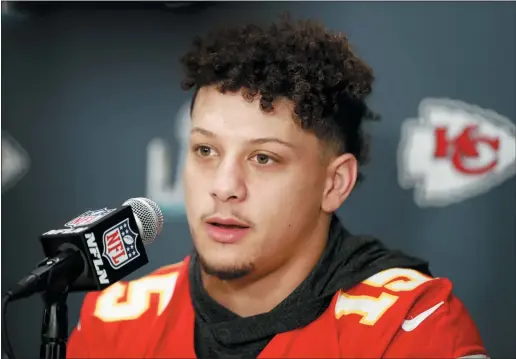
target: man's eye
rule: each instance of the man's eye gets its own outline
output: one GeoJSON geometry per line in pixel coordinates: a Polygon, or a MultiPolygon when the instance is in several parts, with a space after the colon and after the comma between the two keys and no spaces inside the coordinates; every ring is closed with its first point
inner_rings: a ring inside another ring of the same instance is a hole
{"type": "Polygon", "coordinates": [[[212,151],[212,150],[210,147],[206,146],[196,146],[195,151],[197,154],[203,157],[207,157],[211,155],[212,151]]]}
{"type": "Polygon", "coordinates": [[[256,162],[261,165],[266,165],[271,163],[275,161],[269,156],[264,154],[258,154],[254,157],[256,158],[256,162]]]}

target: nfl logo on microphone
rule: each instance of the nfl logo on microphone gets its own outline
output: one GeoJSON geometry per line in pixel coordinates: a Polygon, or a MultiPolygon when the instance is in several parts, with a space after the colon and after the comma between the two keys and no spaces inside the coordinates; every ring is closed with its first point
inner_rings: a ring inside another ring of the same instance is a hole
{"type": "Polygon", "coordinates": [[[136,245],[136,241],[138,234],[136,233],[130,228],[129,219],[126,219],[104,232],[103,239],[103,256],[108,260],[111,267],[118,269],[140,256],[139,252],[136,245]]]}

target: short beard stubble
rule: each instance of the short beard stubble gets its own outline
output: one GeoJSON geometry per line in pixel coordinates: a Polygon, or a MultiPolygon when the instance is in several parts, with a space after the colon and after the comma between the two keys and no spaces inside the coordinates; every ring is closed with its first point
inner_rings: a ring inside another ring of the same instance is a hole
{"type": "Polygon", "coordinates": [[[243,265],[239,267],[231,267],[219,268],[212,266],[199,254],[198,257],[200,265],[202,269],[207,275],[212,276],[224,281],[228,281],[240,279],[246,276],[252,272],[255,266],[251,263],[243,265]]]}

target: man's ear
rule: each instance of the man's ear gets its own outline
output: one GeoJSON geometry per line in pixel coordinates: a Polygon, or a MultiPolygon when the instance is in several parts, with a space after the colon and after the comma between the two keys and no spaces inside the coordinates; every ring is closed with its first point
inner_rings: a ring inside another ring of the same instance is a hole
{"type": "Polygon", "coordinates": [[[326,178],[322,201],[322,210],[328,213],[336,211],[342,204],[350,194],[357,180],[358,168],[358,164],[356,158],[352,154],[346,153],[331,160],[327,168],[326,178]]]}

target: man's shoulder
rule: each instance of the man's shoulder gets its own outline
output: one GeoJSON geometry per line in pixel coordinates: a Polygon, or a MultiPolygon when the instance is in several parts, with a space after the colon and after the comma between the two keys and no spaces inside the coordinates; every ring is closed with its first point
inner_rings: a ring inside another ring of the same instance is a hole
{"type": "Polygon", "coordinates": [[[86,295],[81,312],[81,320],[91,317],[105,323],[117,323],[161,315],[172,298],[179,284],[187,280],[189,256],[182,261],[174,264],[161,267],[148,274],[136,279],[127,281],[120,281],[101,291],[91,292],[86,295]]]}
{"type": "Polygon", "coordinates": [[[382,355],[387,352],[402,356],[411,355],[431,355],[457,357],[469,354],[484,354],[482,344],[476,327],[462,302],[453,294],[451,281],[446,278],[434,278],[412,269],[400,268],[391,268],[375,274],[348,290],[336,293],[331,307],[340,332],[353,333],[354,338],[356,334],[356,346],[366,346],[362,338],[375,338],[371,356],[382,355]],[[440,343],[438,347],[424,347],[430,338],[440,343]]]}
{"type": "Polygon", "coordinates": [[[92,292],[86,295],[81,311],[79,321],[70,336],[67,355],[71,358],[98,357],[144,357],[149,343],[158,338],[156,334],[162,331],[167,320],[169,311],[165,311],[173,299],[177,303],[189,297],[187,287],[189,257],[181,262],[160,268],[147,275],[134,280],[117,282],[102,291],[92,292]]]}
{"type": "Polygon", "coordinates": [[[344,321],[355,321],[360,324],[370,327],[385,323],[392,323],[393,317],[398,316],[403,317],[413,306],[417,302],[431,303],[438,298],[444,298],[451,290],[451,282],[444,278],[433,278],[413,269],[399,268],[389,268],[373,275],[348,290],[343,290],[336,293],[334,300],[334,309],[335,317],[344,321]]]}

